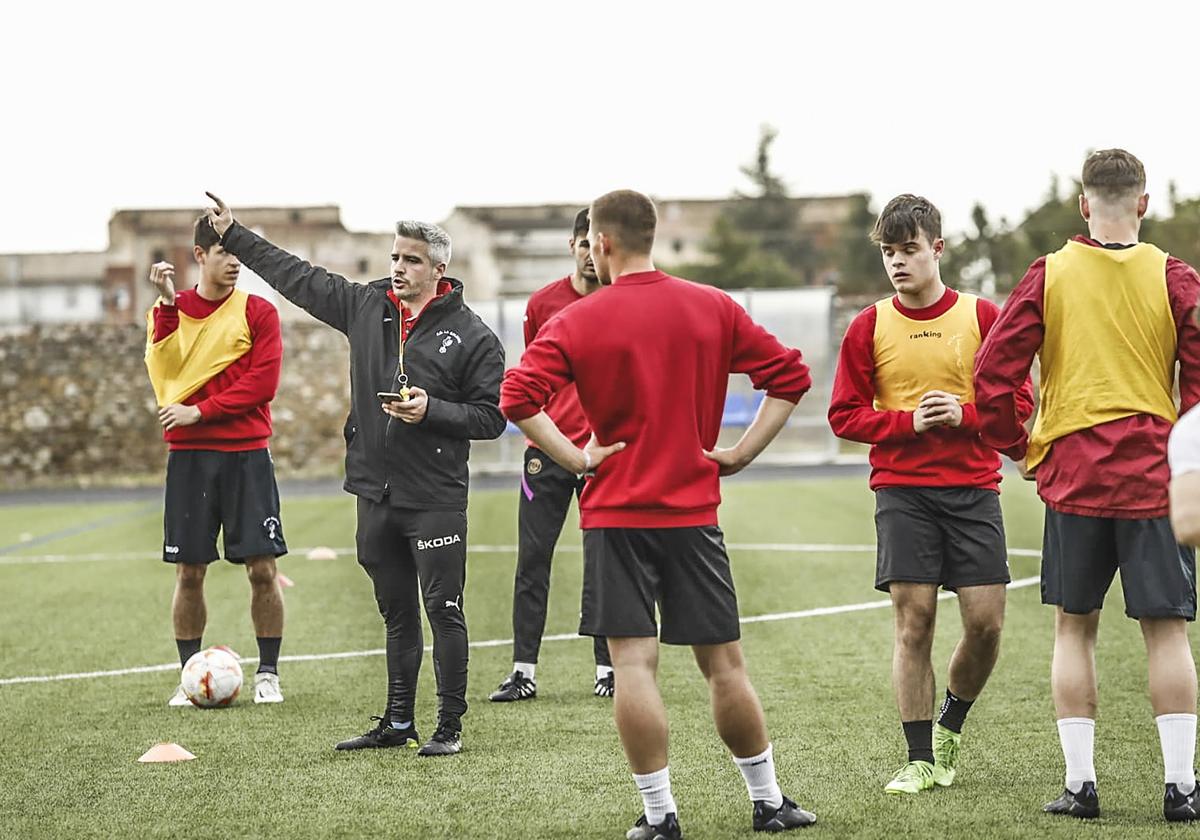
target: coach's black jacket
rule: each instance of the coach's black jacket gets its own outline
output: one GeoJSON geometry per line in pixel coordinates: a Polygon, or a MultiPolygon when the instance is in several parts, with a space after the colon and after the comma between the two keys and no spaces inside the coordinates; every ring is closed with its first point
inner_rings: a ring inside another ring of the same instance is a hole
{"type": "Polygon", "coordinates": [[[347,336],[350,344],[351,411],[344,430],[347,445],[345,490],[378,503],[386,495],[393,506],[426,510],[465,510],[467,502],[469,440],[498,438],[507,425],[499,409],[499,389],[504,370],[504,350],[498,338],[463,301],[461,281],[448,278],[453,290],[427,304],[405,344],[404,365],[409,385],[422,387],[430,396],[426,415],[419,424],[409,424],[384,414],[376,392],[400,390],[396,378],[400,323],[397,308],[387,296],[390,278],[361,285],[310,264],[277,247],[235,222],[223,237],[222,245],[285,297],[347,336]]]}

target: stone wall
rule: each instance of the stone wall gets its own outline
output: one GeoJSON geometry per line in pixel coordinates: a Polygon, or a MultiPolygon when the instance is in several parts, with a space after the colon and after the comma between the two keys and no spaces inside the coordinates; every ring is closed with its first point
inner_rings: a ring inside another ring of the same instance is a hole
{"type": "MultiPolygon", "coordinates": [[[[89,324],[17,328],[0,335],[0,489],[19,489],[32,486],[101,485],[161,482],[167,454],[143,360],[145,327],[89,324]]],[[[281,478],[340,475],[344,449],[342,428],[348,409],[348,351],[345,337],[327,327],[310,323],[284,324],[285,355],[280,389],[272,407],[275,429],[271,450],[281,478]]]]}

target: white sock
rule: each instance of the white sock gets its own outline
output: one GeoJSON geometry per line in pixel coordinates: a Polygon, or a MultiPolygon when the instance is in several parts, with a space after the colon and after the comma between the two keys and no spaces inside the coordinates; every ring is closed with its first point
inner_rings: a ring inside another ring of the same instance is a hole
{"type": "Polygon", "coordinates": [[[596,679],[599,680],[607,678],[611,674],[613,673],[613,668],[609,666],[597,665],[596,668],[596,679]]]}
{"type": "Polygon", "coordinates": [[[647,774],[633,774],[633,778],[643,799],[645,813],[647,821],[650,825],[660,825],[667,813],[677,812],[676,805],[671,792],[669,773],[669,767],[665,767],[659,771],[647,774]]]}
{"type": "Polygon", "coordinates": [[[1197,718],[1196,714],[1167,714],[1156,717],[1165,769],[1165,783],[1175,783],[1183,794],[1189,794],[1194,788],[1196,779],[1194,765],[1197,718]]]}
{"type": "Polygon", "coordinates": [[[531,680],[535,680],[535,672],[536,666],[534,663],[514,662],[514,671],[521,673],[522,675],[531,680]]]}
{"type": "Polygon", "coordinates": [[[1093,759],[1095,721],[1087,718],[1064,718],[1057,721],[1061,745],[1066,764],[1065,787],[1073,793],[1078,793],[1084,782],[1096,782],[1096,777],[1093,759]]]}
{"type": "Polygon", "coordinates": [[[783,802],[783,797],[777,781],[773,760],[773,746],[769,744],[765,751],[756,756],[742,758],[734,757],[734,761],[744,778],[751,801],[764,801],[774,808],[780,808],[783,802]]]}

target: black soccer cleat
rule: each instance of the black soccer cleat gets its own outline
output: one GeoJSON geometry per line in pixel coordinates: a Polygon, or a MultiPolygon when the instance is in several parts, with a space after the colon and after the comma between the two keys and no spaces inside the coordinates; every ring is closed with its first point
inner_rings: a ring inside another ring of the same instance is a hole
{"type": "Polygon", "coordinates": [[[428,757],[453,755],[459,753],[462,748],[461,734],[459,730],[440,725],[430,740],[420,747],[417,755],[428,757]]]}
{"type": "Polygon", "coordinates": [[[682,840],[683,835],[676,814],[673,812],[666,814],[662,822],[656,825],[649,824],[644,813],[639,817],[632,828],[627,831],[625,840],[682,840]]]}
{"type": "Polygon", "coordinates": [[[404,747],[415,749],[420,742],[418,734],[413,723],[404,729],[397,729],[391,726],[390,721],[385,717],[372,716],[372,720],[379,721],[378,726],[362,735],[339,742],[335,746],[335,750],[353,750],[375,748],[404,747]]]}
{"type": "Polygon", "coordinates": [[[1063,814],[1082,819],[1093,819],[1099,817],[1100,811],[1098,796],[1095,783],[1087,780],[1082,786],[1078,793],[1073,793],[1067,788],[1058,799],[1044,805],[1043,811],[1052,814],[1063,814]]]}
{"type": "Polygon", "coordinates": [[[1163,808],[1164,817],[1167,821],[1176,822],[1182,822],[1200,819],[1200,781],[1189,794],[1182,794],[1175,783],[1168,783],[1165,788],[1163,808]]]}
{"type": "Polygon", "coordinates": [[[753,821],[753,830],[757,832],[780,832],[810,826],[816,822],[816,816],[812,813],[804,810],[784,795],[782,805],[778,808],[774,808],[764,801],[759,800],[754,802],[753,821]]]}
{"type": "Polygon", "coordinates": [[[596,678],[594,686],[594,695],[598,697],[606,697],[610,698],[614,696],[615,688],[615,681],[614,672],[610,671],[606,676],[596,678]]]}
{"type": "Polygon", "coordinates": [[[510,702],[536,698],[536,684],[534,680],[527,677],[519,671],[514,671],[502,682],[498,688],[489,695],[489,700],[496,702],[510,702]]]}

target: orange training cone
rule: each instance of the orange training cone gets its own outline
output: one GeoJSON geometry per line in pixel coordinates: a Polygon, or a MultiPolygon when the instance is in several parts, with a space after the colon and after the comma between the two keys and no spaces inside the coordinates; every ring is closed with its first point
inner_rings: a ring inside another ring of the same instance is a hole
{"type": "Polygon", "coordinates": [[[281,573],[277,573],[277,578],[281,586],[286,587],[291,587],[295,586],[294,581],[285,575],[281,573]]]}
{"type": "Polygon", "coordinates": [[[155,763],[184,761],[195,759],[196,756],[177,744],[173,743],[160,743],[151,748],[137,760],[141,763],[155,763]]]}

